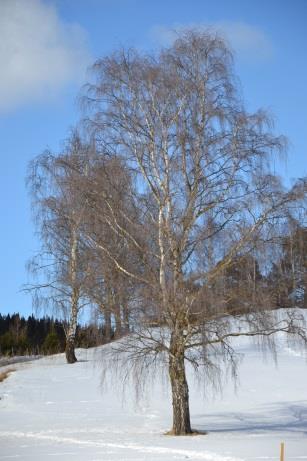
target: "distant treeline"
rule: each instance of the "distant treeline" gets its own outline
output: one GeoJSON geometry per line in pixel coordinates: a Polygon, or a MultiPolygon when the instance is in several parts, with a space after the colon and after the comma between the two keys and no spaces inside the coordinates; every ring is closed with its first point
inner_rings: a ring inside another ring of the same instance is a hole
{"type": "MultiPolygon", "coordinates": [[[[60,353],[65,351],[65,330],[67,326],[64,321],[48,317],[36,318],[32,315],[26,318],[16,313],[12,315],[9,314],[4,316],[0,314],[0,356],[9,355],[9,356],[18,355],[36,355],[60,353]]],[[[104,328],[96,325],[88,325],[84,326],[78,325],[77,329],[76,346],[85,348],[97,346],[104,343],[104,328]]]]}

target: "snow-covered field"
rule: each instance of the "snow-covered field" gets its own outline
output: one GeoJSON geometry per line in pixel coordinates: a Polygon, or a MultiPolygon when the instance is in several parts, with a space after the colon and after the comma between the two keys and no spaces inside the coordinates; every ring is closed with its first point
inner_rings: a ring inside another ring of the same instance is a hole
{"type": "Polygon", "coordinates": [[[222,395],[203,397],[201,390],[190,377],[190,390],[192,426],[196,429],[208,431],[207,435],[176,437],[163,435],[171,426],[171,415],[170,398],[167,387],[156,383],[143,400],[136,406],[129,383],[125,389],[126,401],[122,399],[120,387],[115,386],[101,387],[100,357],[105,348],[78,351],[79,362],[73,365],[66,365],[63,354],[26,363],[14,364],[16,371],[0,384],[0,460],[12,459],[37,461],[52,460],[97,461],[144,460],[148,461],[195,460],[220,461],[249,460],[278,460],[280,443],[285,442],[286,460],[307,460],[307,366],[306,355],[280,341],[278,367],[269,357],[266,361],[256,348],[241,339],[236,348],[245,355],[239,370],[239,380],[237,392],[229,379],[225,385],[222,395]]]}

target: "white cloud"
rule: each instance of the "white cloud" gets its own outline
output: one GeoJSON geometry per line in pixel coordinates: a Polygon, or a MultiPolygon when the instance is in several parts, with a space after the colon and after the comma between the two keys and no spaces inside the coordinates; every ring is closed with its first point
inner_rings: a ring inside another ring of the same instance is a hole
{"type": "Polygon", "coordinates": [[[230,42],[236,51],[246,57],[262,59],[266,59],[272,57],[273,53],[273,45],[269,37],[260,28],[241,22],[221,22],[215,24],[216,29],[221,31],[230,42]]]}
{"type": "Polygon", "coordinates": [[[156,26],[152,28],[150,34],[154,41],[164,45],[168,45],[173,42],[176,36],[176,32],[188,28],[195,28],[201,30],[208,29],[213,30],[223,35],[230,44],[236,54],[245,59],[258,61],[268,59],[273,56],[273,46],[271,41],[264,31],[259,28],[243,22],[221,21],[217,22],[209,23],[176,24],[172,27],[162,26],[156,26]]]}
{"type": "Polygon", "coordinates": [[[86,33],[79,25],[65,23],[60,19],[54,6],[47,4],[40,0],[0,0],[0,112],[10,111],[20,105],[35,101],[47,100],[58,95],[63,87],[72,82],[79,82],[83,79],[89,59],[86,40],[86,33]]]}

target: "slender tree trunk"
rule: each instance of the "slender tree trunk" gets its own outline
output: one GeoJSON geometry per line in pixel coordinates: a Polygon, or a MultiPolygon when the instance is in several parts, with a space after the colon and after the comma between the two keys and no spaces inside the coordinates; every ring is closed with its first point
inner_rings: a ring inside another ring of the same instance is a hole
{"type": "Polygon", "coordinates": [[[77,271],[78,244],[77,232],[75,228],[72,230],[71,245],[70,274],[72,290],[71,299],[71,309],[69,322],[69,326],[66,339],[66,348],[65,350],[67,363],[71,364],[77,361],[75,354],[75,340],[77,327],[78,315],[79,290],[77,286],[76,287],[77,271]]]}
{"type": "Polygon", "coordinates": [[[119,338],[122,337],[122,323],[120,306],[119,305],[115,305],[113,309],[114,313],[115,323],[115,338],[119,338]]]}
{"type": "Polygon", "coordinates": [[[76,363],[77,359],[75,355],[75,342],[77,326],[78,310],[78,294],[74,292],[78,290],[73,290],[71,306],[70,321],[66,337],[66,346],[65,351],[67,363],[71,364],[76,363]]]}
{"type": "Polygon", "coordinates": [[[172,333],[171,337],[169,361],[169,372],[172,394],[173,420],[172,435],[182,435],[191,434],[192,432],[190,420],[189,403],[189,391],[186,376],[184,358],[184,348],[182,344],[182,338],[179,336],[172,333]]]}
{"type": "Polygon", "coordinates": [[[129,333],[130,329],[129,320],[129,310],[126,304],[124,304],[123,308],[122,306],[123,320],[123,329],[125,334],[129,333]]]}
{"type": "Polygon", "coordinates": [[[76,362],[77,360],[76,356],[75,355],[75,335],[69,335],[67,338],[66,342],[66,346],[65,350],[66,358],[67,363],[72,364],[76,362]]]}
{"type": "Polygon", "coordinates": [[[108,305],[104,310],[104,328],[105,338],[108,343],[109,341],[110,343],[112,334],[111,319],[111,313],[108,305]]]}

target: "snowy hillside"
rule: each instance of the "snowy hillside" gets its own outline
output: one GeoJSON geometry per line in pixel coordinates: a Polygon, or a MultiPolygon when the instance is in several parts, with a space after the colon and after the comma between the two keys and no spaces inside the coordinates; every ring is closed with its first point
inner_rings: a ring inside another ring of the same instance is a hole
{"type": "Polygon", "coordinates": [[[228,381],[222,395],[203,397],[201,390],[190,377],[190,388],[192,426],[196,429],[208,431],[207,435],[183,437],[174,437],[162,435],[171,427],[171,407],[167,386],[158,384],[153,387],[146,399],[135,405],[130,385],[125,389],[126,401],[122,399],[120,390],[117,386],[101,387],[101,368],[99,364],[104,348],[89,350],[77,350],[79,362],[73,365],[66,365],[63,354],[13,366],[17,370],[0,384],[0,460],[12,459],[38,461],[53,459],[64,461],[114,461],[125,460],[168,461],[185,459],[215,461],[254,460],[278,460],[280,442],[285,441],[286,460],[307,460],[307,362],[304,354],[280,341],[278,366],[268,357],[265,362],[261,353],[241,339],[236,348],[245,355],[239,370],[240,377],[236,393],[232,382],[228,381]]]}

